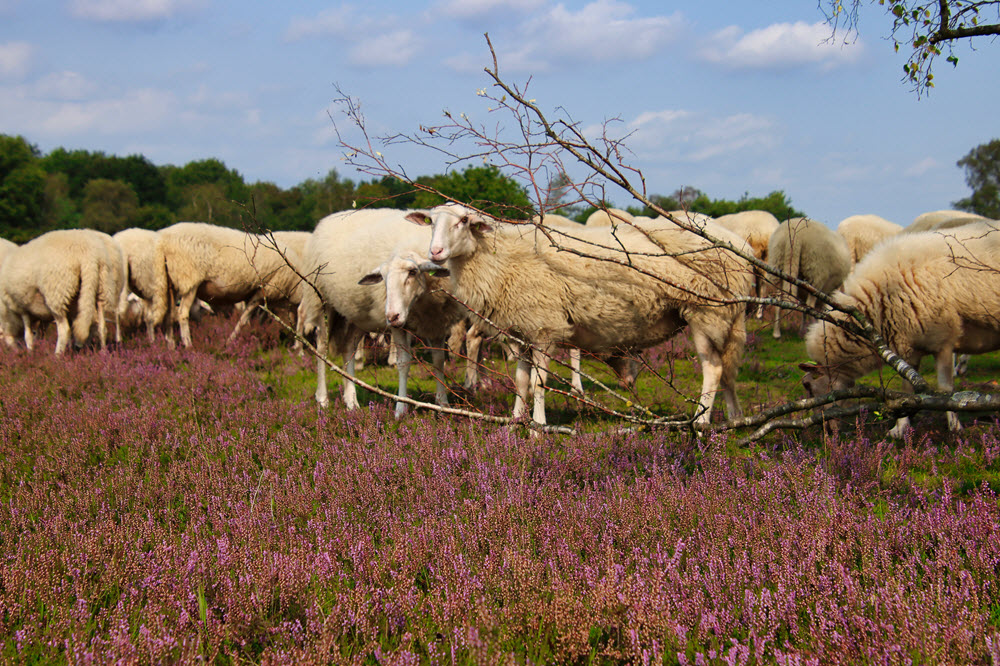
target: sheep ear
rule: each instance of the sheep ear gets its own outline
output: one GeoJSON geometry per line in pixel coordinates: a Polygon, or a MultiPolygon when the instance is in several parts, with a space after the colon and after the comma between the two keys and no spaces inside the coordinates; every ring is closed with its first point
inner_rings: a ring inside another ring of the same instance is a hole
{"type": "Polygon", "coordinates": [[[373,285],[380,284],[383,280],[383,276],[379,270],[375,270],[362,277],[357,284],[362,285],[373,285]]]}
{"type": "Polygon", "coordinates": [[[419,265],[419,270],[428,274],[433,277],[442,278],[450,276],[450,270],[445,267],[433,262],[427,261],[419,265]]]}
{"type": "Polygon", "coordinates": [[[432,224],[432,219],[427,214],[420,211],[415,211],[407,214],[404,218],[411,222],[423,226],[428,226],[432,224]]]}
{"type": "Polygon", "coordinates": [[[493,231],[493,226],[488,222],[484,220],[477,220],[470,225],[472,230],[477,233],[487,233],[493,231]]]}

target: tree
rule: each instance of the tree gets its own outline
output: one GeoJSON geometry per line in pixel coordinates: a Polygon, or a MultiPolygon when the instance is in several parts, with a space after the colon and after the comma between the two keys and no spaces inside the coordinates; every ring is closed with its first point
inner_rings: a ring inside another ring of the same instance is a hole
{"type": "Polygon", "coordinates": [[[953,203],[957,208],[975,213],[991,219],[1000,219],[1000,139],[994,139],[989,142],[978,146],[958,161],[957,165],[965,169],[967,183],[973,191],[972,195],[953,203]]]}
{"type": "Polygon", "coordinates": [[[501,173],[498,167],[490,165],[485,166],[470,166],[459,172],[453,171],[447,174],[417,180],[426,188],[417,193],[412,207],[428,208],[441,204],[450,199],[480,207],[493,215],[504,216],[514,219],[525,219],[530,216],[531,203],[523,187],[501,173]]]}
{"type": "Polygon", "coordinates": [[[84,191],[81,225],[86,228],[94,229],[111,234],[133,226],[139,207],[138,198],[131,185],[122,181],[105,179],[92,179],[87,184],[84,191]]]}
{"type": "Polygon", "coordinates": [[[14,240],[23,240],[23,230],[27,230],[29,236],[37,235],[41,226],[45,199],[45,174],[39,164],[39,150],[20,136],[0,135],[0,229],[4,235],[14,240]]]}
{"type": "MultiPolygon", "coordinates": [[[[897,52],[902,49],[909,54],[904,70],[904,80],[908,80],[920,95],[934,86],[933,64],[937,57],[947,52],[946,61],[954,65],[959,62],[953,48],[956,41],[981,36],[1000,35],[1000,0],[867,0],[882,6],[893,21],[890,37],[897,52]]],[[[819,7],[833,29],[835,38],[839,31],[849,36],[857,32],[860,9],[865,0],[819,0],[819,7]]]]}

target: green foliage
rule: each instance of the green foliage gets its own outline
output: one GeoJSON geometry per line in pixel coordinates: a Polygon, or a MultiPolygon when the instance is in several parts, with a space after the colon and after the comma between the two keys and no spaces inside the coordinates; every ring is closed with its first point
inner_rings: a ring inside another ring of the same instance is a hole
{"type": "Polygon", "coordinates": [[[79,201],[84,195],[84,190],[88,182],[93,179],[117,180],[129,184],[136,195],[140,204],[166,204],[167,186],[162,172],[146,158],[140,155],[122,157],[83,150],[68,151],[63,148],[57,148],[41,160],[42,167],[50,174],[61,173],[67,177],[70,196],[79,201]]]}
{"type": "MultiPolygon", "coordinates": [[[[746,192],[739,200],[713,199],[700,190],[688,186],[680,189],[670,196],[654,195],[649,198],[661,208],[666,211],[683,209],[716,217],[749,210],[763,210],[771,213],[780,221],[795,217],[802,217],[806,215],[793,207],[790,200],[783,191],[773,191],[762,197],[752,197],[746,192]]],[[[629,208],[629,212],[634,214],[655,217],[655,211],[648,207],[643,209],[629,208]]]]}
{"type": "Polygon", "coordinates": [[[113,234],[134,225],[138,209],[138,197],[129,184],[118,180],[92,179],[87,184],[84,191],[81,225],[86,228],[95,229],[109,234],[113,234]]]}
{"type": "Polygon", "coordinates": [[[38,149],[20,136],[0,135],[0,232],[6,237],[13,236],[12,232],[19,228],[36,228],[41,224],[44,203],[45,175],[38,163],[38,149]]]}
{"type": "Polygon", "coordinates": [[[974,148],[957,162],[958,166],[964,168],[966,173],[966,182],[973,191],[972,195],[954,203],[956,208],[969,211],[993,219],[1000,219],[1000,139],[995,139],[974,148]]]}
{"type": "MultiPolygon", "coordinates": [[[[490,214],[511,219],[527,219],[532,213],[532,205],[523,187],[505,175],[496,166],[489,165],[480,167],[470,166],[459,172],[453,172],[428,178],[417,179],[419,183],[428,185],[447,197],[482,209],[490,214]]],[[[430,192],[420,191],[415,198],[413,207],[428,208],[444,203],[446,199],[430,192]]]]}

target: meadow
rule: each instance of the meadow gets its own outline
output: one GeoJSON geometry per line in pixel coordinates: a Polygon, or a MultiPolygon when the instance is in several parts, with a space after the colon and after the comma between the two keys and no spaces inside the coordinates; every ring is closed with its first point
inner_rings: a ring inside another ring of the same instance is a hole
{"type": "MultiPolygon", "coordinates": [[[[312,361],[290,354],[275,324],[256,322],[232,345],[223,344],[233,321],[217,317],[200,322],[191,351],[133,339],[111,352],[83,351],[55,359],[50,334],[31,352],[0,349],[0,662],[12,664],[170,663],[425,664],[1000,664],[1000,428],[993,416],[965,417],[966,429],[950,435],[941,415],[921,415],[911,438],[892,442],[875,414],[825,435],[820,429],[773,434],[749,446],[736,446],[737,435],[632,431],[564,396],[551,398],[551,420],[575,426],[580,434],[530,437],[526,429],[422,412],[394,420],[390,401],[376,397],[368,407],[348,413],[338,399],[324,412],[314,405],[312,361]]],[[[779,343],[753,332],[740,378],[741,398],[749,412],[799,397],[801,341],[792,334],[779,343]]],[[[671,372],[671,383],[644,373],[635,396],[660,414],[688,411],[682,395],[697,378],[687,345],[681,339],[648,355],[671,372]]],[[[510,403],[500,360],[484,388],[467,399],[480,410],[505,415],[510,403]]],[[[997,356],[974,358],[965,386],[991,386],[1000,375],[997,356]]],[[[360,377],[394,391],[394,371],[369,364],[360,377]]],[[[425,368],[416,368],[416,392],[428,398],[434,390],[425,368]]]]}

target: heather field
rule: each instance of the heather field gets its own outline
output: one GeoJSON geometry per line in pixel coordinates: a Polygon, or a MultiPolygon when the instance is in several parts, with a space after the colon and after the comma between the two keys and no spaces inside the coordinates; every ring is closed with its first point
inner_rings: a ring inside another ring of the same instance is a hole
{"type": "MultiPolygon", "coordinates": [[[[941,432],[941,416],[919,417],[920,430],[904,443],[884,440],[887,424],[842,424],[838,435],[775,434],[751,446],[738,448],[735,436],[620,431],[593,409],[579,410],[567,398],[552,398],[552,419],[578,428],[582,435],[529,437],[525,430],[424,413],[395,420],[385,400],[349,414],[338,401],[323,414],[313,405],[311,362],[288,353],[273,324],[256,324],[232,346],[222,345],[232,321],[202,321],[189,352],[133,339],[110,353],[81,352],[54,359],[50,334],[34,353],[0,350],[0,659],[3,663],[588,664],[1000,664],[1000,427],[983,417],[956,436],[941,432]]],[[[754,335],[740,379],[744,402],[750,410],[796,396],[801,343],[793,336],[781,343],[754,335]]],[[[685,411],[683,402],[646,373],[639,396],[667,411],[685,411]]],[[[509,408],[501,378],[492,378],[471,404],[501,414],[509,408]]],[[[692,366],[682,341],[652,354],[683,378],[692,366]]],[[[968,382],[985,383],[1000,375],[994,357],[976,358],[968,382]]],[[[369,369],[363,377],[393,389],[392,372],[369,369]]],[[[424,370],[416,370],[418,390],[433,390],[424,370]]]]}

